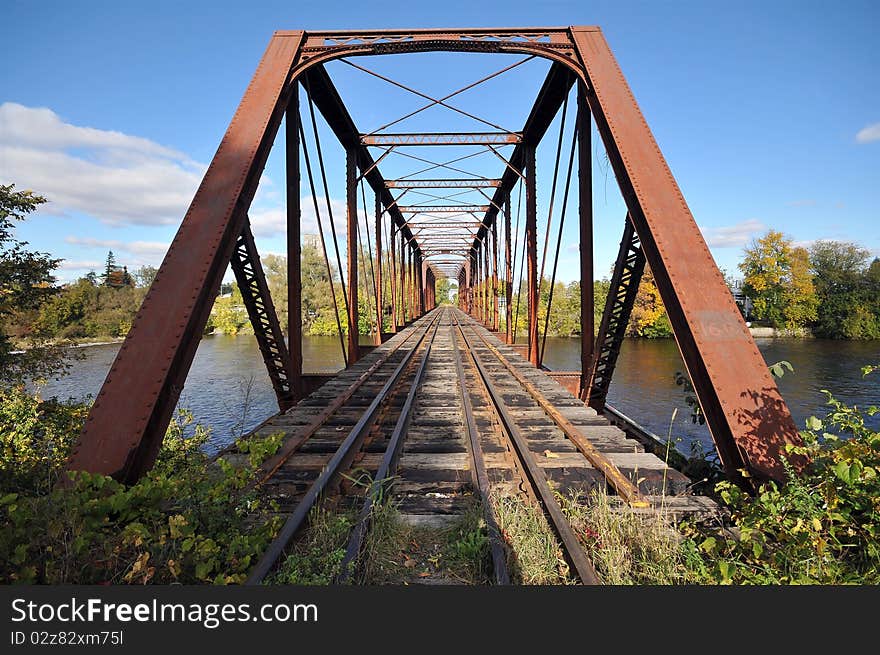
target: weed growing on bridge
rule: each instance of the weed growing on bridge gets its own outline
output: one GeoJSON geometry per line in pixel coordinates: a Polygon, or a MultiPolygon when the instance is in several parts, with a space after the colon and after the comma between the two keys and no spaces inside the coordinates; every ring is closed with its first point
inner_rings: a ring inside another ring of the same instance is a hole
{"type": "Polygon", "coordinates": [[[374,506],[371,530],[366,540],[360,564],[362,572],[361,584],[401,584],[424,583],[483,584],[488,583],[491,570],[487,533],[480,506],[477,502],[467,503],[457,521],[446,527],[415,526],[406,522],[393,502],[387,500],[374,506]]]}
{"type": "Polygon", "coordinates": [[[18,388],[7,392],[0,407],[0,582],[14,583],[81,584],[164,583],[237,583],[243,580],[278,528],[278,520],[250,493],[242,493],[246,483],[261,462],[281,444],[278,437],[250,440],[242,444],[245,462],[237,467],[222,459],[213,464],[200,448],[209,432],[195,425],[193,437],[184,437],[193,422],[191,414],[183,412],[171,423],[155,467],[135,485],[125,486],[106,476],[75,473],[70,489],[56,488],[73,439],[79,431],[87,410],[85,406],[42,401],[18,388]]]}
{"type": "Polygon", "coordinates": [[[344,510],[336,511],[320,506],[315,506],[309,514],[309,524],[301,536],[292,543],[290,551],[277,572],[265,581],[269,584],[326,585],[333,583],[334,578],[341,572],[341,565],[349,535],[354,523],[354,512],[344,510]]]}
{"type": "Polygon", "coordinates": [[[595,489],[587,496],[576,493],[566,496],[559,495],[560,504],[591,559],[604,584],[623,585],[659,585],[686,584],[694,580],[687,567],[686,554],[680,547],[681,537],[663,515],[654,512],[643,514],[632,512],[624,505],[614,504],[604,489],[595,489]]]}
{"type": "MultiPolygon", "coordinates": [[[[880,408],[872,406],[864,409],[846,406],[825,390],[830,409],[824,418],[810,417],[802,434],[804,446],[789,448],[789,452],[805,455],[812,461],[802,473],[789,470],[789,480],[784,486],[771,482],[763,485],[755,496],[750,496],[729,482],[721,482],[716,489],[730,509],[733,529],[725,532],[692,528],[688,532],[694,555],[693,564],[701,582],[728,584],[880,584],[880,433],[866,426],[864,417],[878,414],[880,408]]],[[[865,367],[864,374],[872,372],[876,367],[865,367]]]]}
{"type": "Polygon", "coordinates": [[[573,580],[558,540],[540,508],[518,497],[504,495],[494,499],[499,529],[506,543],[508,566],[513,582],[529,585],[545,585],[572,584],[573,580]]]}

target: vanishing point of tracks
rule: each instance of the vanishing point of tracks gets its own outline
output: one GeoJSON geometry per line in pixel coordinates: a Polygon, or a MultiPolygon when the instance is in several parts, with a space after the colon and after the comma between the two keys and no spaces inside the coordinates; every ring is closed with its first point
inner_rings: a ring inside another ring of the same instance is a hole
{"type": "Polygon", "coordinates": [[[258,584],[275,570],[315,506],[331,496],[357,509],[337,583],[348,580],[369,531],[373,504],[393,486],[404,507],[430,513],[432,501],[444,505],[438,512],[454,513],[454,498],[464,491],[479,497],[487,527],[495,584],[509,584],[511,580],[495,507],[496,494],[516,494],[540,509],[558,539],[571,572],[584,584],[599,584],[599,577],[559,505],[550,478],[559,487],[604,485],[630,506],[646,508],[650,503],[625,472],[634,456],[644,466],[648,456],[603,419],[543,375],[492,344],[485,331],[459,310],[445,308],[432,311],[288,411],[267,422],[257,433],[285,432],[280,451],[264,463],[253,484],[278,503],[287,520],[246,581],[258,584]],[[371,481],[366,486],[351,483],[354,470],[367,470],[371,481]]]}

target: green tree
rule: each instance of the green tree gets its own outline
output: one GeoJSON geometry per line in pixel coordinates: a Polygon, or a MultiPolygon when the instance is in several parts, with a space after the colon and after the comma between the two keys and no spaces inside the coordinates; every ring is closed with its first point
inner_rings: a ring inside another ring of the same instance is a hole
{"type": "Polygon", "coordinates": [[[436,301],[437,305],[448,304],[451,302],[451,297],[450,292],[453,287],[452,282],[449,278],[442,277],[436,281],[435,286],[436,301]]]}
{"type": "Polygon", "coordinates": [[[809,260],[818,296],[818,315],[813,330],[817,336],[840,339],[880,339],[880,262],[876,259],[868,266],[868,251],[854,243],[825,240],[815,242],[810,250],[809,260]]]}
{"type": "Polygon", "coordinates": [[[108,253],[105,264],[105,270],[102,276],[102,281],[105,286],[109,286],[111,282],[113,274],[116,269],[116,259],[111,249],[108,253]]]}
{"type": "Polygon", "coordinates": [[[627,331],[628,336],[634,336],[646,338],[665,338],[672,335],[672,329],[654,277],[650,267],[646,266],[638,289],[627,331]]]}
{"type": "Polygon", "coordinates": [[[134,274],[137,286],[147,288],[151,286],[158,272],[158,269],[152,266],[144,265],[139,268],[134,274]]]}
{"type": "Polygon", "coordinates": [[[28,328],[28,315],[32,315],[58,291],[52,273],[61,260],[52,258],[49,254],[27,250],[27,243],[14,237],[14,222],[23,220],[47,200],[29,190],[15,192],[13,184],[0,185],[0,385],[18,384],[30,379],[54,376],[65,369],[62,348],[49,344],[28,328]],[[14,354],[13,335],[27,347],[26,352],[14,354]]]}
{"type": "Polygon", "coordinates": [[[739,268],[744,275],[744,292],[753,301],[753,314],[756,319],[774,327],[799,328],[804,327],[816,317],[817,297],[809,272],[807,252],[800,248],[794,248],[791,239],[786,238],[781,232],[770,230],[766,235],[745,248],[745,257],[739,268]]]}

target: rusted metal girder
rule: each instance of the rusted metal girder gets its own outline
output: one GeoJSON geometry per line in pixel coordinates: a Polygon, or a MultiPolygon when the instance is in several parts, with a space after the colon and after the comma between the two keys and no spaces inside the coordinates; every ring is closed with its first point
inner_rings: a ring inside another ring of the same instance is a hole
{"type": "Polygon", "coordinates": [[[504,219],[505,271],[504,283],[505,285],[505,322],[506,326],[505,335],[505,342],[509,344],[512,342],[512,275],[511,244],[511,210],[510,193],[505,196],[504,203],[504,219]]]}
{"type": "Polygon", "coordinates": [[[538,366],[539,353],[538,344],[538,310],[539,292],[537,276],[537,215],[535,157],[535,144],[527,144],[525,156],[526,180],[526,205],[525,228],[527,281],[527,323],[528,345],[528,359],[533,365],[538,366]]]}
{"type": "Polygon", "coordinates": [[[293,366],[269,291],[249,223],[247,221],[237,241],[230,263],[247,312],[254,330],[256,339],[281,411],[285,411],[296,403],[296,394],[293,388],[292,374],[293,366]]]}
{"type": "Polygon", "coordinates": [[[356,160],[364,178],[379,198],[393,222],[408,240],[412,237],[394,198],[386,185],[385,181],[367,147],[360,143],[360,134],[330,78],[323,66],[313,65],[302,73],[302,79],[308,86],[311,96],[323,117],[344,148],[353,148],[356,153],[356,160]]]}
{"type": "Polygon", "coordinates": [[[377,327],[376,344],[379,345],[382,343],[384,297],[382,267],[382,217],[383,213],[380,199],[376,194],[375,203],[375,230],[376,264],[375,271],[377,327]]]}
{"type": "Polygon", "coordinates": [[[287,303],[288,315],[288,349],[290,360],[289,377],[293,403],[303,398],[302,370],[303,366],[302,347],[301,223],[300,177],[300,140],[299,93],[291,93],[285,116],[285,177],[287,232],[287,269],[288,291],[287,303]]]}
{"type": "MultiPolygon", "coordinates": [[[[312,97],[345,149],[356,152],[356,163],[402,233],[401,248],[408,242],[413,250],[406,272],[410,318],[415,306],[412,264],[419,249],[375,164],[321,64],[341,57],[434,51],[517,53],[542,56],[554,62],[522,133],[523,142],[516,145],[472,247],[481,247],[502,203],[522,174],[526,148],[537,144],[576,79],[584,81],[587,100],[668,313],[681,352],[726,471],[734,478],[743,467],[756,479],[786,477],[781,455],[786,445],[801,443],[793,420],[711,256],[680,191],[600,30],[595,27],[429,30],[389,30],[358,32],[276,32],[213,160],[90,413],[67,467],[110,474],[124,481],[135,481],[154,461],[194,355],[213,300],[238,238],[285,108],[298,79],[307,81],[312,97]]],[[[473,277],[466,284],[468,307],[473,310],[473,277]]],[[[795,467],[804,459],[793,457],[795,467]]]]}
{"type": "Polygon", "coordinates": [[[438,189],[453,188],[492,188],[500,186],[502,180],[498,179],[466,178],[459,178],[455,179],[404,179],[386,180],[386,184],[388,188],[401,188],[405,189],[426,188],[434,188],[438,189]]]}
{"type": "Polygon", "coordinates": [[[593,283],[594,277],[593,258],[592,155],[592,137],[590,109],[586,97],[586,87],[583,81],[579,81],[577,99],[577,123],[579,224],[580,238],[579,248],[580,274],[581,365],[580,386],[581,391],[588,389],[595,356],[594,293],[593,283]]]}
{"type": "Polygon", "coordinates": [[[482,213],[488,211],[489,205],[412,205],[410,206],[399,206],[400,213],[412,213],[416,214],[427,213],[482,213]]]}
{"type": "Polygon", "coordinates": [[[274,35],[251,82],[175,236],[146,297],[94,403],[66,466],[70,470],[82,470],[110,475],[124,482],[133,482],[152,467],[190,367],[220,283],[246,219],[248,209],[291,94],[290,78],[303,38],[302,31],[274,35]]]}
{"type": "Polygon", "coordinates": [[[637,294],[639,285],[645,266],[645,257],[638,237],[634,230],[628,216],[611,280],[595,347],[596,356],[586,383],[581,384],[581,399],[598,411],[603,411],[613,374],[637,294]]]}
{"type": "MultiPolygon", "coordinates": [[[[599,28],[571,28],[572,37],[588,86],[587,98],[648,263],[652,270],[686,366],[727,474],[735,479],[744,467],[756,478],[784,479],[786,475],[782,462],[785,445],[801,443],[795,424],[716,264],[658,146],[599,28]]],[[[791,460],[797,468],[806,460],[794,455],[791,460]]]]}
{"type": "Polygon", "coordinates": [[[473,145],[505,145],[521,143],[522,135],[518,133],[505,133],[406,133],[361,135],[360,140],[361,144],[367,146],[450,146],[473,145]]]}
{"type": "Polygon", "coordinates": [[[358,236],[357,193],[357,164],[358,152],[350,145],[346,150],[346,186],[347,250],[346,254],[348,305],[348,337],[347,341],[348,361],[349,367],[359,360],[359,312],[358,289],[358,236]]]}

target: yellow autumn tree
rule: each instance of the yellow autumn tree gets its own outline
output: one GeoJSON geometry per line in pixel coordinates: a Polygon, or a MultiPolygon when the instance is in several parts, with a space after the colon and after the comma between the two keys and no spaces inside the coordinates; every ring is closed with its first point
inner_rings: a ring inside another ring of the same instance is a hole
{"type": "Polygon", "coordinates": [[[809,269],[810,264],[807,251],[793,246],[791,239],[785,237],[781,232],[771,230],[763,237],[753,241],[751,245],[746,247],[744,259],[739,268],[744,275],[744,291],[753,303],[752,312],[755,318],[774,327],[783,327],[791,329],[801,328],[815,319],[818,300],[809,269]]]}
{"type": "Polygon", "coordinates": [[[671,326],[654,277],[650,267],[646,266],[639,287],[633,308],[628,329],[628,335],[649,338],[659,338],[671,336],[671,326]]]}

